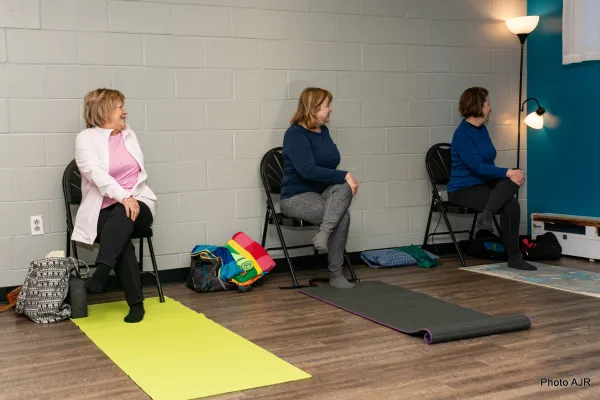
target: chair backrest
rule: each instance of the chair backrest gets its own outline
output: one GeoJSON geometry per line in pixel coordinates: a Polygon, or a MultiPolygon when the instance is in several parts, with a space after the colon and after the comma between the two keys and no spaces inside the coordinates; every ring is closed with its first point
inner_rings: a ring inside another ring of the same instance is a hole
{"type": "Polygon", "coordinates": [[[66,204],[73,205],[79,205],[82,199],[81,184],[81,176],[76,163],[74,160],[69,163],[64,172],[62,180],[63,192],[66,204]]]}
{"type": "Polygon", "coordinates": [[[81,176],[75,161],[76,160],[72,160],[65,169],[62,180],[63,194],[65,201],[67,229],[69,234],[73,231],[73,226],[74,226],[71,206],[80,204],[82,199],[81,184],[81,176]]]}
{"type": "Polygon", "coordinates": [[[440,143],[432,146],[428,151],[426,155],[426,168],[431,182],[434,187],[438,185],[447,185],[450,179],[451,169],[452,164],[451,157],[451,145],[448,143],[440,143]]]}
{"type": "Polygon", "coordinates": [[[265,191],[269,194],[279,194],[281,190],[283,175],[283,164],[282,147],[275,147],[267,152],[262,158],[260,166],[260,173],[265,191]]]}

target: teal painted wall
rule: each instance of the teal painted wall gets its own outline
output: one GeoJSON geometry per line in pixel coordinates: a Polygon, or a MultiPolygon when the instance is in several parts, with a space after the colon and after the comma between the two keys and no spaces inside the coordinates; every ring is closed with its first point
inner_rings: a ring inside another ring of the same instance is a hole
{"type": "MultiPolygon", "coordinates": [[[[546,212],[600,217],[600,119],[598,121],[600,100],[600,61],[590,61],[562,66],[562,0],[528,0],[528,15],[540,15],[540,24],[527,40],[527,97],[536,97],[547,111],[547,126],[541,131],[528,129],[527,152],[528,216],[533,212],[546,212]]],[[[535,102],[528,102],[529,110],[534,110],[535,102]]]]}

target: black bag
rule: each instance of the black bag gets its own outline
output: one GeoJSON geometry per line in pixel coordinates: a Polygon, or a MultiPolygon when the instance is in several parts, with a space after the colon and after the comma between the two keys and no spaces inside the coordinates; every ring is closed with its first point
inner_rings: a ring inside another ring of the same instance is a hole
{"type": "Polygon", "coordinates": [[[186,286],[191,289],[197,292],[208,292],[234,290],[238,288],[236,284],[219,279],[219,272],[222,265],[222,259],[207,251],[203,251],[191,256],[190,272],[187,279],[186,286]]]}
{"type": "Polygon", "coordinates": [[[462,244],[461,249],[466,254],[474,257],[495,260],[505,261],[507,258],[504,245],[500,237],[499,237],[492,232],[483,229],[476,232],[474,240],[464,241],[462,244]]]}
{"type": "Polygon", "coordinates": [[[551,231],[537,236],[535,241],[531,241],[527,236],[520,238],[521,251],[524,259],[529,261],[552,260],[558,259],[562,253],[562,247],[555,235],[551,231]]]}
{"type": "Polygon", "coordinates": [[[84,318],[88,316],[87,295],[87,291],[85,287],[85,281],[81,277],[78,270],[75,275],[71,275],[69,279],[69,286],[66,301],[71,307],[71,319],[84,318]]]}

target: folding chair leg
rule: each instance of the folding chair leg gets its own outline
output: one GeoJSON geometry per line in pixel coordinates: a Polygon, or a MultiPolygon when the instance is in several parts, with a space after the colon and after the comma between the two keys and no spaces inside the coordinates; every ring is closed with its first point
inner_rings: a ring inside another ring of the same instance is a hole
{"type": "Polygon", "coordinates": [[[433,199],[430,207],[428,219],[425,231],[423,243],[423,247],[427,245],[427,243],[429,235],[429,231],[433,214],[435,204],[435,200],[433,199]]]}
{"type": "Polygon", "coordinates": [[[160,301],[162,303],[166,302],[165,301],[163,294],[162,288],[159,277],[159,273],[156,260],[154,251],[151,237],[148,237],[148,244],[154,273],[160,301]]]}
{"type": "Polygon", "coordinates": [[[66,232],[67,237],[66,250],[66,257],[70,257],[72,250],[73,257],[78,260],[78,255],[76,246],[76,242],[72,241],[71,238],[71,232],[68,227],[67,230],[67,234],[66,232]]]}
{"type": "MultiPolygon", "coordinates": [[[[280,226],[277,221],[276,223],[277,231],[280,241],[284,255],[288,264],[288,267],[292,278],[293,286],[280,286],[280,289],[295,289],[304,287],[299,285],[292,262],[287,249],[280,226]]],[[[276,216],[274,220],[277,220],[276,216]]]]}
{"type": "Polygon", "coordinates": [[[139,241],[139,267],[141,272],[143,272],[144,271],[143,266],[143,238],[140,238],[139,241]]]}
{"type": "Polygon", "coordinates": [[[265,220],[263,228],[261,245],[264,249],[266,245],[267,232],[269,223],[270,211],[268,206],[267,205],[265,220]]]}
{"type": "Polygon", "coordinates": [[[348,255],[347,251],[344,251],[344,256],[345,260],[348,265],[350,272],[351,277],[350,282],[357,282],[361,280],[357,278],[357,277],[352,264],[351,261],[349,254],[348,255]]]}
{"type": "Polygon", "coordinates": [[[79,259],[78,254],[76,242],[71,240],[72,249],[73,251],[73,255],[75,259],[79,259]]]}
{"type": "Polygon", "coordinates": [[[71,251],[71,241],[70,239],[71,237],[69,229],[67,229],[66,238],[66,257],[70,257],[71,251]]]}
{"type": "Polygon", "coordinates": [[[469,240],[473,240],[474,236],[474,235],[478,213],[475,213],[473,219],[472,226],[470,231],[469,240]]]}
{"type": "Polygon", "coordinates": [[[443,207],[441,208],[442,214],[444,219],[451,237],[456,249],[459,256],[461,265],[462,267],[466,267],[466,264],[461,250],[459,246],[452,228],[449,221],[448,217],[444,208],[443,207]]]}
{"type": "Polygon", "coordinates": [[[272,213],[276,228],[284,255],[288,264],[293,283],[293,286],[280,286],[280,289],[296,289],[306,287],[313,286],[315,285],[301,285],[299,284],[296,276],[294,267],[288,252],[280,225],[278,220],[277,215],[273,209],[268,211],[272,213]]]}

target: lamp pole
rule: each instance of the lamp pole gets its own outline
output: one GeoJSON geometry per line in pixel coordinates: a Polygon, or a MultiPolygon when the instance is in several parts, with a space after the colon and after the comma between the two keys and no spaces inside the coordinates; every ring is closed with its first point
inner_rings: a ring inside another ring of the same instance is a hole
{"type": "MultiPolygon", "coordinates": [[[[523,60],[524,56],[524,45],[528,36],[536,27],[539,21],[539,16],[526,16],[522,17],[517,17],[506,20],[507,27],[511,32],[517,36],[520,42],[520,64],[519,87],[519,99],[518,124],[517,147],[517,168],[520,169],[520,157],[521,123],[522,101],[523,60]]],[[[518,200],[518,191],[517,189],[516,196],[518,200]]]]}
{"type": "Polygon", "coordinates": [[[517,35],[521,44],[520,60],[519,95],[519,101],[518,105],[519,109],[518,114],[518,128],[517,151],[517,169],[521,168],[520,167],[520,148],[521,126],[522,99],[522,92],[523,70],[524,46],[526,40],[529,34],[527,33],[521,33],[517,35]]]}

